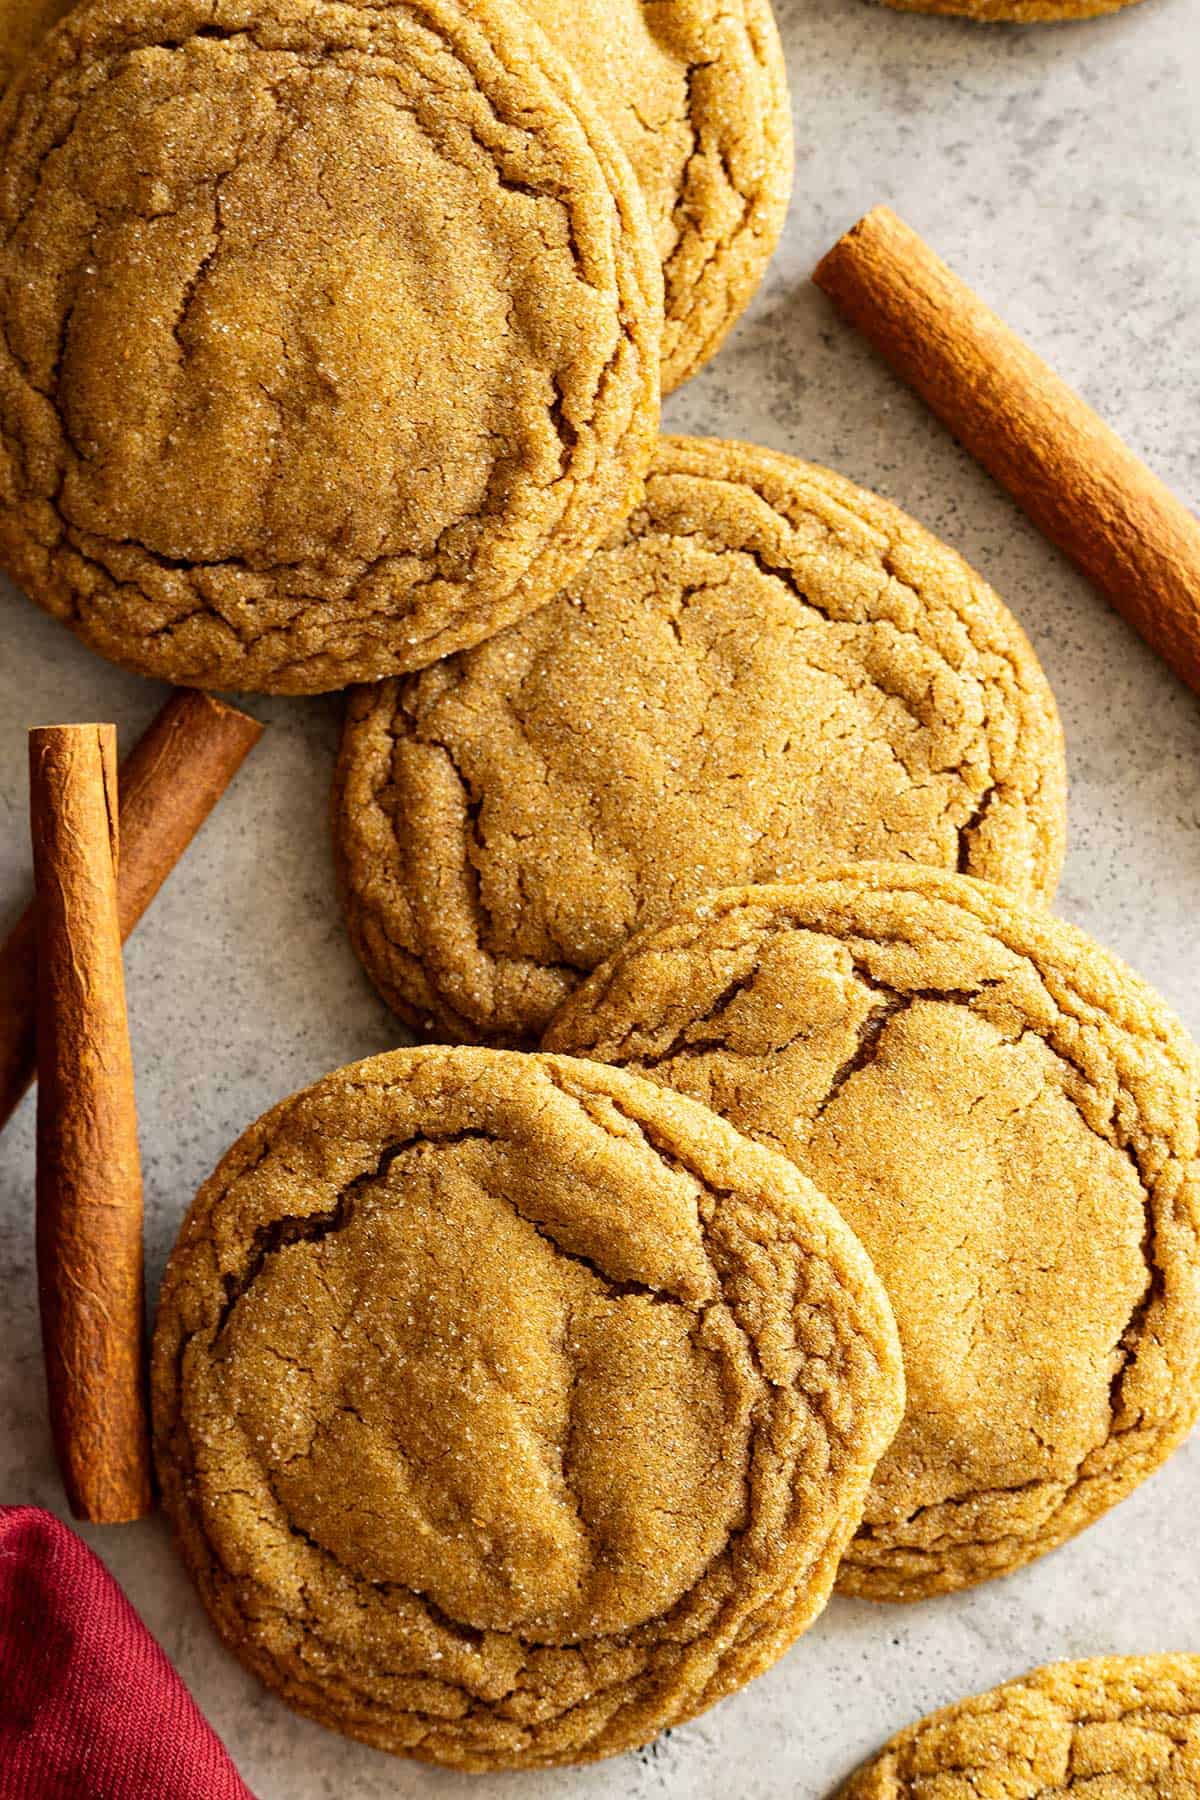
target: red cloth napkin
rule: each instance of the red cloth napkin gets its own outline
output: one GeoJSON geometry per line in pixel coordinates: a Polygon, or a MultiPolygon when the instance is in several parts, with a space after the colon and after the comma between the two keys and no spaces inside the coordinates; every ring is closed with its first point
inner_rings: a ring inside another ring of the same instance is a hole
{"type": "Polygon", "coordinates": [[[165,1655],[114,1580],[78,1536],[49,1514],[34,1507],[0,1507],[0,1800],[254,1800],[165,1655]]]}

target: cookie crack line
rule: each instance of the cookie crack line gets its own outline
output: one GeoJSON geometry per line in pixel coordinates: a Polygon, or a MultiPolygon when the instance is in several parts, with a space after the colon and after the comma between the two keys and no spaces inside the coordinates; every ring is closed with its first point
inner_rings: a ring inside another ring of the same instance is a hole
{"type": "MultiPolygon", "coordinates": [[[[277,1509],[279,1518],[289,1535],[309,1548],[320,1558],[333,1563],[352,1581],[383,1595],[396,1595],[418,1599],[438,1628],[476,1654],[482,1649],[488,1635],[486,1631],[454,1618],[436,1603],[423,1589],[365,1576],[343,1561],[334,1550],[297,1523],[279,1492],[269,1470],[260,1462],[258,1466],[265,1484],[277,1509]]],[[[515,1640],[531,1648],[537,1641],[521,1639],[517,1633],[511,1633],[515,1640]]]]}
{"type": "MultiPolygon", "coordinates": [[[[730,1201],[736,1198],[732,1190],[722,1188],[693,1167],[682,1154],[681,1149],[667,1134],[659,1132],[644,1119],[623,1106],[619,1098],[611,1094],[605,1097],[624,1122],[636,1130],[648,1148],[667,1166],[684,1173],[713,1199],[730,1201]]],[[[764,1368],[758,1345],[752,1335],[740,1321],[735,1308],[729,1307],[729,1312],[740,1334],[756,1375],[765,1391],[781,1385],[764,1368]]],[[[565,1096],[581,1103],[569,1085],[563,1085],[552,1071],[548,1071],[551,1080],[565,1096]]],[[[707,1223],[701,1211],[698,1223],[707,1249],[707,1223]]]]}
{"type": "MultiPolygon", "coordinates": [[[[750,81],[742,70],[735,86],[744,106],[748,97],[761,138],[751,177],[740,180],[730,152],[730,127],[737,115],[730,90],[716,107],[699,104],[698,78],[721,63],[722,58],[691,54],[684,70],[684,101],[680,123],[686,123],[690,145],[676,180],[677,194],[669,219],[672,241],[664,262],[669,338],[664,359],[665,392],[694,374],[716,351],[757,286],[782,227],[791,186],[793,154],[786,77],[774,20],[767,9],[747,4],[737,15],[751,63],[750,81]],[[700,239],[704,255],[695,266],[696,239],[700,239]],[[723,218],[732,199],[734,217],[723,218]],[[692,179],[698,164],[702,170],[699,182],[692,179]],[[724,187],[720,201],[711,190],[724,187]]],[[[736,24],[732,14],[720,15],[722,23],[736,24]]]]}
{"type": "MultiPolygon", "coordinates": [[[[257,1280],[267,1262],[282,1250],[298,1243],[322,1243],[354,1223],[356,1202],[365,1191],[384,1180],[394,1163],[408,1151],[427,1145],[435,1151],[467,1143],[498,1145],[505,1141],[496,1133],[470,1127],[440,1134],[426,1127],[419,1134],[384,1146],[375,1164],[343,1187],[333,1207],[311,1213],[280,1216],[255,1229],[247,1264],[240,1275],[227,1273],[223,1281],[225,1296],[213,1333],[214,1342],[222,1336],[237,1305],[257,1280]]],[[[616,1298],[637,1297],[652,1303],[674,1305],[702,1317],[706,1303],[690,1306],[677,1295],[640,1281],[612,1276],[592,1258],[563,1246],[548,1224],[523,1209],[512,1195],[500,1188],[499,1196],[557,1256],[585,1269],[616,1298]]],[[[734,1192],[717,1185],[681,1155],[679,1145],[651,1129],[645,1120],[622,1106],[617,1098],[606,1093],[604,1097],[623,1121],[637,1131],[642,1143],[658,1160],[682,1172],[704,1192],[717,1199],[733,1200],[734,1192]]],[[[541,1072],[558,1093],[578,1107],[588,1124],[614,1137],[614,1133],[585,1104],[579,1091],[544,1061],[541,1072]]],[[[251,1169],[240,1171],[237,1179],[243,1180],[271,1156],[269,1148],[251,1169]]],[[[702,1237],[707,1233],[703,1216],[698,1219],[702,1237]]]]}
{"type": "Polygon", "coordinates": [[[352,1180],[340,1193],[334,1206],[319,1212],[278,1217],[256,1228],[247,1265],[239,1276],[229,1272],[224,1278],[225,1299],[213,1333],[214,1341],[222,1336],[236,1307],[256,1281],[269,1260],[285,1248],[300,1243],[321,1243],[353,1224],[355,1199],[370,1187],[384,1180],[393,1163],[403,1154],[426,1140],[441,1147],[473,1140],[492,1141],[485,1132],[466,1130],[437,1137],[427,1133],[384,1147],[374,1167],[352,1180]]]}
{"type": "MultiPolygon", "coordinates": [[[[354,1224],[357,1199],[366,1191],[384,1180],[393,1164],[405,1153],[426,1144],[439,1150],[466,1143],[498,1144],[502,1141],[495,1134],[469,1128],[442,1135],[428,1133],[386,1146],[375,1165],[346,1185],[334,1206],[314,1213],[278,1217],[256,1229],[248,1262],[241,1275],[225,1275],[225,1298],[214,1332],[214,1342],[222,1336],[238,1303],[245,1297],[269,1261],[282,1250],[300,1243],[321,1244],[354,1224]]],[[[551,1228],[518,1205],[513,1196],[500,1189],[502,1199],[558,1257],[585,1269],[615,1298],[637,1297],[653,1304],[680,1306],[699,1315],[704,1308],[689,1308],[677,1296],[636,1280],[613,1277],[590,1257],[565,1247],[554,1235],[551,1228]]],[[[566,1098],[577,1099],[567,1088],[559,1088],[566,1098]]],[[[658,1150],[648,1137],[647,1148],[658,1150]]]]}
{"type": "Polygon", "coordinates": [[[853,1077],[873,1065],[881,1053],[885,1034],[890,1024],[916,1002],[916,994],[896,995],[881,1000],[858,1027],[856,1047],[834,1073],[829,1089],[814,1113],[814,1123],[819,1120],[853,1077]]]}
{"type": "MultiPolygon", "coordinates": [[[[735,478],[687,469],[652,470],[647,479],[648,495],[658,480],[682,479],[737,490],[744,487],[768,511],[783,536],[790,536],[794,529],[789,517],[774,500],[764,478],[756,480],[748,467],[742,467],[735,478]]],[[[1021,664],[1002,634],[994,642],[981,643],[973,632],[970,610],[955,605],[955,613],[976,655],[995,654],[1007,665],[1016,691],[1026,695],[1027,688],[1021,664]]],[[[761,572],[791,588],[799,600],[833,624],[838,622],[834,615],[822,609],[804,593],[794,572],[749,545],[730,546],[757,562],[761,572]]],[[[884,526],[871,522],[871,534],[885,536],[884,546],[876,554],[880,573],[916,600],[921,596],[910,580],[898,573],[895,541],[887,538],[884,526]]],[[[687,438],[667,436],[663,443],[685,452],[691,443],[687,438]]],[[[836,492],[831,496],[835,505],[854,511],[847,494],[836,492]]],[[[978,579],[947,546],[940,546],[974,580],[978,579]]],[[[702,531],[684,531],[671,534],[704,540],[706,534],[702,531]]],[[[906,633],[924,644],[928,641],[916,629],[906,633]]],[[[828,540],[835,535],[827,525],[824,534],[828,540]]],[[[888,511],[897,517],[904,517],[889,506],[888,511]]],[[[802,465],[806,473],[814,466],[802,465]]]]}
{"type": "MultiPolygon", "coordinates": [[[[796,568],[747,541],[724,546],[731,555],[741,557],[753,565],[765,580],[778,582],[799,605],[831,625],[886,625],[902,638],[908,638],[937,655],[943,666],[952,674],[983,689],[989,685],[983,673],[965,673],[961,665],[949,660],[930,634],[917,626],[903,627],[888,617],[843,618],[808,593],[796,568]]],[[[747,475],[728,480],[708,473],[696,474],[667,468],[660,474],[653,468],[646,484],[652,490],[656,480],[686,479],[696,483],[746,490],[768,510],[782,536],[791,537],[795,531],[791,521],[747,475]]],[[[1029,692],[1021,666],[999,633],[995,642],[980,643],[972,632],[972,620],[968,609],[956,607],[954,613],[977,658],[994,655],[1007,666],[1015,691],[1027,700],[1029,692]]],[[[895,570],[890,549],[880,553],[880,571],[917,604],[923,618],[922,593],[895,570]]],[[[676,523],[667,535],[672,539],[711,546],[711,535],[703,530],[684,530],[676,523]]],[[[985,810],[1002,783],[993,777],[977,800],[977,809],[985,810]]],[[[881,687],[881,691],[904,706],[904,697],[881,687]]],[[[981,820],[972,817],[964,824],[964,830],[975,830],[981,820]]],[[[667,440],[668,444],[686,448],[687,440],[667,440]]],[[[925,723],[907,708],[919,727],[925,723]]]]}
{"type": "Polygon", "coordinates": [[[967,820],[957,828],[958,850],[956,868],[959,874],[970,874],[974,863],[973,840],[985,822],[992,802],[999,789],[999,784],[993,781],[987,787],[967,820]]]}
{"type": "MultiPolygon", "coordinates": [[[[1110,1136],[1096,1130],[1076,1098],[1063,1090],[1087,1130],[1127,1159],[1141,1190],[1144,1221],[1140,1255],[1148,1277],[1113,1348],[1121,1360],[1110,1381],[1110,1414],[1114,1427],[1122,1404],[1122,1390],[1137,1356],[1142,1328],[1165,1287],[1164,1273],[1155,1256],[1154,1184],[1143,1172],[1134,1145],[1121,1134],[1114,1117],[1110,1136]]],[[[854,1076],[870,1067],[880,1054],[887,1029],[919,1001],[971,1008],[987,991],[1003,984],[996,978],[984,980],[973,989],[931,988],[892,989],[876,980],[864,966],[852,957],[855,976],[863,985],[885,996],[860,1026],[855,1049],[835,1072],[828,1090],[812,1116],[814,1126],[854,1076]]],[[[718,1029],[721,1014],[738,996],[751,990],[760,971],[757,962],[751,972],[731,983],[698,1024],[714,1028],[707,1038],[692,1039],[692,1024],[666,1050],[647,1057],[630,1052],[630,1060],[638,1069],[659,1069],[680,1056],[722,1049],[726,1043],[718,1029]]],[[[951,1497],[917,1509],[901,1522],[909,1526],[924,1513],[958,1503],[951,1497]]],[[[1092,1079],[1057,1043],[1047,1047],[1086,1080],[1092,1079]]],[[[988,1491],[998,1494],[1016,1492],[1036,1483],[988,1491]]],[[[1122,1085],[1120,1095],[1133,1103],[1133,1097],[1122,1085]]],[[[628,1038],[617,1056],[631,1050],[628,1038]]],[[[1135,1430],[1138,1420],[1121,1429],[1135,1430]]],[[[1076,1474],[1084,1469],[1085,1455],[1076,1474]]]]}
{"type": "MultiPolygon", "coordinates": [[[[731,553],[747,559],[765,579],[778,582],[798,603],[831,626],[849,625],[886,626],[901,638],[907,638],[938,655],[944,667],[957,678],[972,681],[977,688],[984,691],[989,684],[981,674],[966,675],[960,666],[948,660],[927,634],[915,627],[903,628],[886,618],[860,620],[842,619],[808,593],[795,569],[747,543],[729,547],[731,553]]],[[[1005,784],[989,768],[986,785],[971,814],[958,831],[960,873],[970,872],[969,855],[966,868],[962,867],[971,837],[977,829],[993,799],[1005,784]]],[[[903,693],[887,686],[877,670],[866,676],[866,682],[902,708],[918,730],[925,733],[928,724],[903,693]]],[[[893,572],[884,553],[883,565],[888,577],[917,600],[921,594],[893,572]]],[[[706,542],[706,533],[674,532],[672,536],[706,542]]],[[[790,521],[772,507],[772,512],[781,529],[791,531],[790,521]]],[[[755,489],[756,496],[769,506],[770,502],[755,489]]],[[[1008,661],[1014,677],[1018,674],[1014,662],[1008,661]]],[[[971,643],[977,655],[984,654],[978,645],[971,643]]],[[[954,770],[962,778],[963,762],[954,770]]]]}
{"type": "MultiPolygon", "coordinates": [[[[842,934],[827,920],[819,927],[822,934],[833,938],[848,950],[855,980],[886,997],[878,1010],[885,1015],[874,1023],[868,1022],[868,1036],[872,1046],[893,1018],[919,1000],[970,1008],[987,993],[1004,985],[1002,977],[985,978],[971,988],[939,987],[894,987],[875,978],[865,963],[853,955],[853,947],[865,941],[861,933],[848,929],[842,934]]],[[[1144,1194],[1150,1195],[1154,1184],[1143,1171],[1135,1144],[1121,1132],[1115,1117],[1110,1120],[1110,1133],[1099,1131],[1084,1115],[1075,1097],[1067,1095],[1089,1132],[1127,1159],[1144,1194]]],[[[751,989],[761,970],[759,961],[745,974],[731,981],[700,1018],[690,1021],[685,1031],[700,1027],[715,1027],[734,1000],[751,989]]],[[[681,1033],[664,1049],[645,1057],[633,1048],[634,1028],[615,1048],[615,1056],[642,1069],[660,1067],[682,1051],[698,1046],[681,1033]]],[[[1050,1041],[1038,1032],[1053,1054],[1091,1086],[1094,1078],[1059,1042],[1050,1041]]],[[[840,1089],[857,1070],[843,1067],[835,1075],[830,1089],[840,1089]]],[[[774,931],[810,928],[803,919],[795,918],[779,922],[774,931]]],[[[1118,1099],[1127,1101],[1136,1113],[1136,1098],[1124,1084],[1117,1081],[1118,1099]]],[[[697,1047],[720,1048],[725,1040],[716,1038],[697,1047]]],[[[623,959],[620,954],[612,959],[611,972],[614,977],[623,959]]],[[[830,1090],[818,1108],[823,1112],[835,1094],[830,1090]]],[[[607,991],[600,985],[593,997],[603,1001],[607,991]]],[[[701,930],[697,925],[693,943],[701,930]]]]}
{"type": "MultiPolygon", "coordinates": [[[[471,900],[477,916],[477,948],[493,967],[507,966],[517,969],[532,967],[543,972],[564,971],[583,976],[590,972],[586,966],[569,958],[566,946],[555,940],[560,959],[551,962],[534,959],[500,949],[493,913],[483,898],[483,867],[487,858],[487,845],[481,817],[489,797],[471,783],[464,771],[456,747],[442,736],[416,728],[412,734],[418,742],[442,752],[462,792],[464,816],[467,822],[465,862],[470,872],[471,900]]],[[[385,728],[394,745],[402,742],[393,716],[385,728]]],[[[397,714],[401,704],[398,699],[397,714]]]]}

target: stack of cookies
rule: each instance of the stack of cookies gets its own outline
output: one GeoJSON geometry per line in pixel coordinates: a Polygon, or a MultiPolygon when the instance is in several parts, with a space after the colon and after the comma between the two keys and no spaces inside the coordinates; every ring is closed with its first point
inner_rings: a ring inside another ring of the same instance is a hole
{"type": "MultiPolygon", "coordinates": [[[[428,1043],[338,1071],[253,1125],[201,1191],[183,1226],[159,1304],[153,1382],[159,1476],[181,1551],[223,1640],[295,1708],[373,1745],[468,1769],[531,1768],[623,1751],[704,1708],[774,1662],[838,1589],[906,1601],[998,1576],[1063,1543],[1163,1462],[1200,1408],[1200,1057],[1158,998],[1112,957],[1048,913],[1066,842],[1063,739],[1048,683],[1015,619],[959,557],[890,505],[829,471],[746,445],[657,436],[660,396],[710,357],[754,290],[782,224],[792,153],[781,53],[767,0],[85,0],[21,53],[0,116],[0,560],[27,592],[99,652],[150,677],[286,695],[352,687],[334,783],[334,846],[352,942],[397,1018],[428,1043]]],[[[1117,1716],[1129,1671],[1080,1667],[996,1703],[1051,1708],[1059,1744],[1117,1716]]],[[[890,1749],[854,1793],[916,1793],[927,1743],[962,1758],[971,1720],[957,1714],[890,1749]]],[[[1176,1697],[1198,1678],[1182,1667],[1153,1674],[1176,1697]]]]}

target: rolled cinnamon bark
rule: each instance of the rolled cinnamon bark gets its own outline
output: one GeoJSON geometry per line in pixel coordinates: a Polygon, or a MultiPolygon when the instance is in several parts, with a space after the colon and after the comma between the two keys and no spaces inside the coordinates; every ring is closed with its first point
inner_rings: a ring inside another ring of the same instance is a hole
{"type": "Polygon", "coordinates": [[[1066,553],[1185,681],[1200,692],[1200,522],[1063,381],[1037,356],[888,208],[880,206],[861,219],[820,262],[812,278],[1055,544],[1066,553]]]}
{"type": "MultiPolygon", "coordinates": [[[[121,854],[118,876],[118,902],[122,939],[127,938],[264,729],[257,721],[210,695],[182,688],[174,692],[124,762],[119,775],[121,854]]],[[[4,1126],[31,1083],[35,1070],[36,923],[31,906],[0,948],[0,1130],[4,1126]]]]}
{"type": "Polygon", "coordinates": [[[43,727],[30,734],[30,804],[37,929],[37,1264],[50,1423],[63,1481],[74,1516],[104,1524],[145,1516],[152,1504],[146,1403],[141,1172],[122,963],[116,873],[118,823],[115,729],[109,725],[43,727]]]}

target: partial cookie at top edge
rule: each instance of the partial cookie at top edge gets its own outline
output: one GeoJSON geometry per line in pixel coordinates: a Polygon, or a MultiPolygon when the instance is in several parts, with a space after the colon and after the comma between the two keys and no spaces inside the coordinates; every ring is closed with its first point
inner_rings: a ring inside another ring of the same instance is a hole
{"type": "Polygon", "coordinates": [[[416,0],[404,9],[293,0],[98,1],[73,10],[23,67],[0,110],[0,312],[7,350],[0,358],[0,557],[15,579],[101,653],[142,673],[203,686],[309,693],[422,666],[499,628],[550,597],[629,511],[653,446],[657,407],[662,275],[633,172],[566,63],[514,7],[491,0],[416,0]]]}
{"type": "Polygon", "coordinates": [[[167,1269],[155,1330],[152,1381],[157,1455],[165,1507],[202,1598],[227,1645],[297,1710],[379,1747],[466,1769],[549,1766],[623,1751],[712,1703],[770,1664],[823,1606],[874,1466],[902,1414],[903,1373],[890,1309],[865,1254],[835,1212],[794,1169],[693,1104],[616,1071],[569,1060],[470,1050],[401,1051],[339,1071],[275,1108],[230,1151],[189,1212],[167,1269]]]}
{"type": "Polygon", "coordinates": [[[664,267],[666,302],[662,376],[664,393],[689,379],[715,352],[752,297],[781,234],[791,188],[793,141],[784,56],[768,0],[526,0],[526,7],[560,49],[568,54],[628,156],[641,183],[664,267]]]}
{"type": "Polygon", "coordinates": [[[416,1029],[449,1038],[528,1044],[580,980],[632,932],[706,889],[791,876],[830,858],[900,856],[991,877],[1032,898],[1052,893],[1064,852],[1065,778],[1062,735],[1051,691],[1023,632],[995,594],[957,555],[892,506],[832,473],[762,449],[714,441],[665,438],[635,515],[551,605],[477,649],[408,681],[356,692],[348,706],[332,800],[339,879],[354,946],[386,1000],[416,1029]]]}
{"type": "Polygon", "coordinates": [[[876,1474],[865,1515],[838,1579],[841,1590],[880,1599],[911,1599],[960,1588],[1016,1568],[1073,1536],[1149,1476],[1191,1430],[1200,1400],[1200,1057],[1178,1023],[1145,983],[1079,932],[978,881],[921,870],[863,864],[799,883],[720,894],[640,935],[576,992],[545,1035],[545,1047],[614,1062],[703,1100],[745,1132],[790,1155],[842,1211],[874,1260],[897,1314],[910,1392],[906,1420],[876,1474]]]}

